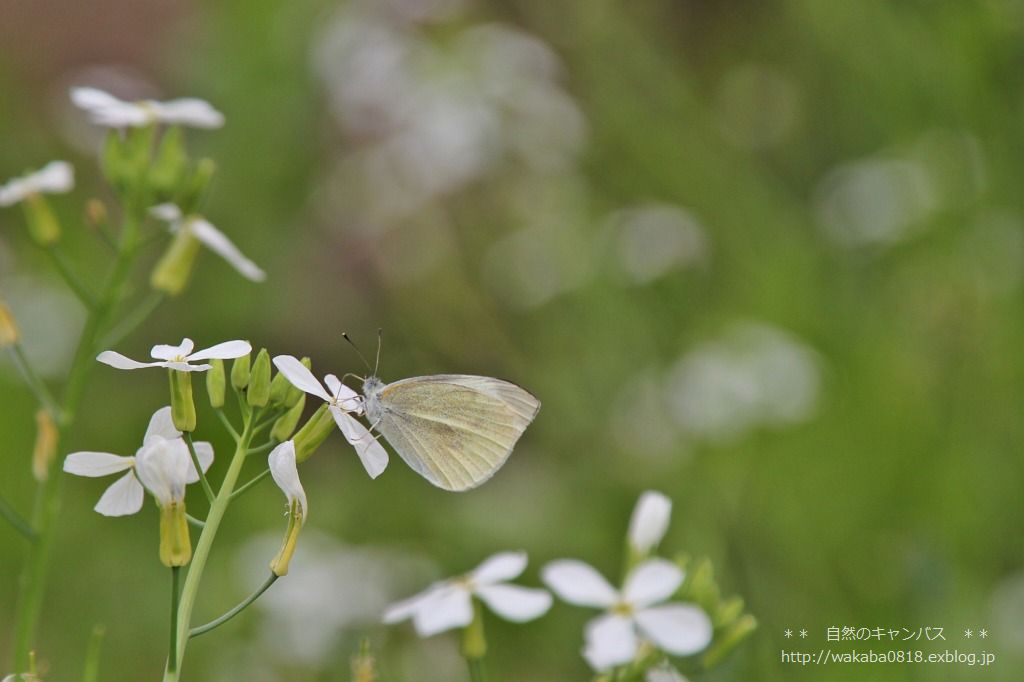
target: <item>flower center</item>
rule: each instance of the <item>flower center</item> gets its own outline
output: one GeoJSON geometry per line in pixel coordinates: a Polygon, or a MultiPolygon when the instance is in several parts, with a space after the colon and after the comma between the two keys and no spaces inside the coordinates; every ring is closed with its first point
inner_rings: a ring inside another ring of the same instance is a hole
{"type": "Polygon", "coordinates": [[[612,614],[629,617],[634,613],[634,607],[627,602],[622,601],[615,604],[610,610],[612,614]]]}

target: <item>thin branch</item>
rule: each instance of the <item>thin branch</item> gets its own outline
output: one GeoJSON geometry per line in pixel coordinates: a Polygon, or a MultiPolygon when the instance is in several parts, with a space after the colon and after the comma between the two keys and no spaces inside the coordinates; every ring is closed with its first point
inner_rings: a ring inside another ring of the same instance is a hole
{"type": "Polygon", "coordinates": [[[212,489],[207,479],[195,449],[191,433],[186,431],[183,435],[186,443],[193,463],[199,476],[199,480],[209,502],[212,503],[215,497],[212,489]]]}
{"type": "Polygon", "coordinates": [[[241,486],[232,493],[231,500],[239,496],[250,488],[259,483],[259,482],[270,474],[270,469],[268,468],[241,486]]]}
{"type": "Polygon", "coordinates": [[[61,423],[61,410],[57,402],[42,379],[31,364],[20,343],[15,343],[8,347],[13,361],[28,386],[35,395],[40,405],[49,411],[55,422],[61,423]]]}
{"type": "Polygon", "coordinates": [[[196,637],[212,630],[227,622],[240,613],[259,598],[279,577],[275,574],[271,573],[268,579],[248,597],[232,609],[216,619],[208,623],[189,630],[189,638],[196,637]]]}
{"type": "Polygon", "coordinates": [[[186,517],[189,524],[201,529],[205,528],[205,522],[191,515],[186,513],[186,517]]]}
{"type": "Polygon", "coordinates": [[[236,443],[240,440],[240,435],[234,428],[227,417],[220,408],[215,410],[218,417],[236,442],[236,443]]]}
{"type": "Polygon", "coordinates": [[[25,519],[2,497],[0,497],[0,516],[2,516],[20,533],[27,539],[35,542],[36,534],[29,522],[25,519]]]}
{"type": "Polygon", "coordinates": [[[90,293],[82,281],[74,271],[63,252],[57,245],[53,245],[45,249],[53,262],[55,267],[68,286],[79,299],[87,308],[91,309],[95,307],[96,301],[94,295],[90,293]]]}

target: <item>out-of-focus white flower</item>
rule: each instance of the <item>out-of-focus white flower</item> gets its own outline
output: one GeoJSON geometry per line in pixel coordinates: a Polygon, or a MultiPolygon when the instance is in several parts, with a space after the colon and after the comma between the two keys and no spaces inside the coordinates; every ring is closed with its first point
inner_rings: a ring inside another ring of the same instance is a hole
{"type": "Polygon", "coordinates": [[[781,426],[803,422],[811,417],[818,402],[821,381],[818,355],[790,333],[760,323],[743,323],[734,326],[719,338],[699,346],[682,357],[669,372],[665,386],[667,404],[676,424],[687,436],[716,441],[728,441],[762,425],[781,426]]]}
{"type": "Polygon", "coordinates": [[[672,666],[666,663],[662,665],[647,671],[645,678],[646,682],[688,682],[688,679],[672,666]]]}
{"type": "Polygon", "coordinates": [[[1,682],[39,682],[39,678],[37,676],[30,673],[22,673],[18,674],[12,674],[5,676],[1,682]]]}
{"type": "Polygon", "coordinates": [[[118,369],[132,370],[149,367],[161,367],[181,371],[194,372],[210,370],[211,365],[207,364],[192,365],[188,363],[209,359],[234,359],[250,353],[252,349],[249,342],[240,340],[227,341],[193,353],[194,344],[191,339],[184,338],[179,346],[163,345],[155,345],[151,350],[151,356],[157,361],[147,363],[135,361],[115,351],[104,351],[97,356],[98,361],[118,369]]]}
{"type": "Polygon", "coordinates": [[[126,102],[98,89],[90,87],[74,87],[70,93],[72,102],[78,107],[88,112],[92,121],[99,125],[112,128],[141,127],[155,123],[211,129],[223,126],[224,116],[204,100],[193,98],[176,99],[163,102],[152,100],[145,100],[137,102],[126,102]]]}
{"type": "Polygon", "coordinates": [[[295,387],[326,402],[331,414],[345,438],[355,449],[364,467],[371,478],[376,478],[386,469],[389,459],[387,452],[377,441],[366,427],[348,413],[363,414],[362,399],[358,394],[339,380],[334,374],[325,375],[326,389],[316,378],[298,359],[289,355],[281,355],[273,358],[274,365],[295,387]]]}
{"type": "Polygon", "coordinates": [[[681,208],[666,204],[646,204],[616,211],[606,220],[617,240],[617,255],[624,274],[637,284],[646,284],[677,270],[700,265],[706,262],[709,256],[709,246],[705,231],[693,215],[681,208]]]}
{"type": "Polygon", "coordinates": [[[671,500],[663,494],[655,491],[646,491],[640,497],[633,511],[628,532],[629,542],[633,550],[639,554],[645,555],[658,545],[666,533],[670,520],[672,505],[671,500]]]}
{"type": "MultiPolygon", "coordinates": [[[[112,453],[85,451],[72,453],[66,457],[63,470],[71,474],[88,477],[100,477],[122,472],[127,472],[106,490],[94,508],[99,513],[108,516],[119,516],[133,514],[141,509],[144,498],[144,489],[136,475],[137,463],[143,452],[158,449],[179,451],[172,459],[180,460],[182,455],[188,463],[185,483],[196,483],[200,478],[180,432],[173,427],[170,406],[157,410],[152,416],[145,434],[143,443],[134,456],[120,456],[112,453]]],[[[214,450],[209,442],[195,442],[194,447],[201,467],[204,472],[211,466],[214,458],[214,450]]]]}
{"type": "Polygon", "coordinates": [[[161,204],[150,209],[152,215],[168,223],[171,232],[176,233],[183,230],[187,231],[199,241],[226,261],[248,280],[260,282],[266,280],[266,273],[251,260],[245,256],[227,236],[203,217],[198,215],[184,216],[179,207],[173,204],[161,204]]]}
{"type": "Polygon", "coordinates": [[[595,670],[602,671],[632,661],[637,653],[641,636],[666,653],[682,656],[693,654],[705,648],[712,639],[712,626],[709,618],[699,607],[679,602],[664,603],[672,596],[683,582],[684,572],[673,563],[662,559],[650,559],[636,566],[627,577],[622,592],[615,589],[591,566],[577,560],[557,560],[546,565],[542,572],[543,581],[558,597],[571,604],[606,609],[607,613],[589,622],[586,626],[584,656],[595,670]]]}
{"type": "Polygon", "coordinates": [[[383,615],[383,622],[390,624],[400,622],[411,618],[418,634],[423,638],[452,629],[468,626],[473,618],[472,597],[478,598],[496,614],[509,621],[524,622],[538,618],[548,611],[552,602],[551,594],[544,590],[507,584],[525,571],[528,560],[526,552],[506,552],[493,555],[466,575],[436,583],[420,594],[390,606],[383,615]]]}
{"type": "Polygon", "coordinates": [[[74,176],[73,167],[65,161],[52,161],[41,169],[10,180],[0,187],[0,206],[8,206],[16,204],[33,195],[47,193],[66,193],[74,187],[74,176]]]}

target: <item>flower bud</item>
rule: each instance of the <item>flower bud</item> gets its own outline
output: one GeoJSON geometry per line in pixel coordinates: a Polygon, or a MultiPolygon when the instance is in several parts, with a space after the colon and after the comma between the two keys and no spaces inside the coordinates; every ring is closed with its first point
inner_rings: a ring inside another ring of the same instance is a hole
{"type": "Polygon", "coordinates": [[[234,388],[240,390],[245,388],[248,384],[250,376],[250,353],[237,358],[233,361],[231,373],[231,383],[234,388]]]}
{"type": "Polygon", "coordinates": [[[4,302],[0,300],[0,348],[5,348],[17,344],[20,339],[20,332],[12,312],[4,302]]]}
{"type": "Polygon", "coordinates": [[[260,350],[251,368],[246,397],[249,405],[255,407],[263,407],[267,405],[270,395],[270,380],[271,366],[269,354],[265,348],[260,350]]]}
{"type": "Polygon", "coordinates": [[[288,395],[288,389],[292,386],[283,373],[277,372],[271,382],[269,400],[270,404],[274,406],[283,406],[288,395]]]}
{"type": "Polygon", "coordinates": [[[275,422],[272,428],[271,435],[272,439],[278,442],[284,442],[293,434],[302,415],[305,405],[305,395],[303,394],[298,402],[290,408],[280,417],[275,422]]]}
{"type": "Polygon", "coordinates": [[[184,289],[188,282],[201,244],[184,224],[175,234],[164,254],[155,266],[150,279],[150,283],[153,288],[173,296],[179,294],[184,289]]]}
{"type": "Polygon", "coordinates": [[[185,566],[191,561],[192,549],[184,502],[174,502],[160,507],[160,545],[159,552],[161,561],[166,567],[185,566]]]}
{"type": "Polygon", "coordinates": [[[166,130],[162,138],[148,177],[149,183],[160,199],[169,199],[174,196],[182,181],[188,161],[183,141],[181,127],[175,126],[166,130]]]}
{"type": "Polygon", "coordinates": [[[301,463],[308,459],[315,451],[337,427],[333,417],[330,412],[328,405],[323,403],[294,437],[296,456],[296,462],[301,463]]]}
{"type": "Polygon", "coordinates": [[[297,545],[297,540],[303,525],[303,514],[301,504],[296,500],[289,503],[289,520],[282,546],[275,558],[270,562],[270,569],[276,576],[281,577],[287,575],[289,568],[290,561],[297,545]]]}
{"type": "Polygon", "coordinates": [[[353,682],[376,682],[378,678],[376,661],[370,649],[370,643],[368,639],[363,639],[361,643],[359,652],[353,657],[351,666],[352,670],[352,678],[353,682]]]}
{"type": "Polygon", "coordinates": [[[87,201],[86,206],[86,217],[88,225],[94,229],[99,230],[103,230],[107,228],[109,224],[109,215],[105,203],[99,199],[94,198],[87,201]]]}
{"type": "Polygon", "coordinates": [[[212,407],[217,408],[223,407],[225,401],[226,375],[223,360],[218,358],[210,360],[211,368],[206,374],[206,383],[209,400],[212,407]]]}
{"type": "Polygon", "coordinates": [[[41,409],[36,412],[37,435],[33,451],[32,468],[35,479],[40,482],[47,480],[49,473],[50,466],[56,455],[59,433],[55,423],[49,411],[45,409],[41,409]]]}
{"type": "Polygon", "coordinates": [[[745,639],[757,629],[757,620],[751,614],[745,614],[737,619],[721,633],[717,633],[712,644],[701,659],[702,666],[706,669],[714,668],[720,662],[745,639]]]}
{"type": "Polygon", "coordinates": [[[59,223],[56,216],[43,196],[37,193],[28,196],[23,203],[30,235],[34,242],[41,247],[51,246],[59,240],[61,232],[59,223]]]}
{"type": "Polygon", "coordinates": [[[101,157],[101,165],[104,176],[110,185],[119,191],[123,191],[127,188],[131,176],[130,161],[125,142],[118,131],[111,131],[107,136],[104,142],[104,147],[101,157]]]}
{"type": "Polygon", "coordinates": [[[169,370],[172,414],[172,420],[176,429],[183,432],[193,432],[196,427],[196,413],[193,398],[191,372],[174,370],[169,370]]]}
{"type": "Polygon", "coordinates": [[[188,214],[193,213],[199,210],[216,170],[216,165],[212,159],[204,158],[198,162],[192,176],[185,181],[181,196],[177,202],[183,213],[188,214]]]}

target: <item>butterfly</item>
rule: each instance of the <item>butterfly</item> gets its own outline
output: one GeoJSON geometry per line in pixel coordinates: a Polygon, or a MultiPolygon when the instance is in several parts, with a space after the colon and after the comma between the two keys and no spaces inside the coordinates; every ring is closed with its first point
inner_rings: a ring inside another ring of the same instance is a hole
{"type": "Polygon", "coordinates": [[[363,407],[372,429],[376,429],[411,468],[434,485],[449,491],[461,491],[474,488],[486,481],[506,462],[518,440],[539,412],[540,402],[536,397],[516,384],[490,377],[452,374],[414,377],[384,384],[377,376],[371,376],[363,382],[363,407]]]}

